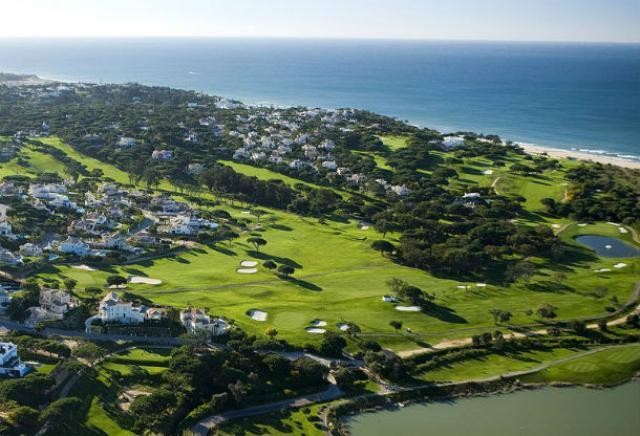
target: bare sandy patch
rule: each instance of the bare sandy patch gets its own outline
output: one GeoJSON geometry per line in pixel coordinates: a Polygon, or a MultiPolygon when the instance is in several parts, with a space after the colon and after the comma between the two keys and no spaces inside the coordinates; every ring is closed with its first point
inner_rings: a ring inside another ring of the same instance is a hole
{"type": "Polygon", "coordinates": [[[258,272],[257,268],[239,268],[235,271],[238,273],[243,274],[254,274],[258,272]]]}
{"type": "Polygon", "coordinates": [[[139,284],[141,284],[158,285],[162,283],[162,280],[144,277],[138,276],[134,276],[130,278],[130,283],[139,284]]]}
{"type": "Polygon", "coordinates": [[[326,333],[326,331],[325,329],[312,327],[309,327],[305,329],[308,333],[315,334],[322,334],[326,333]]]}
{"type": "Polygon", "coordinates": [[[248,316],[255,321],[261,322],[265,322],[266,321],[268,317],[268,313],[260,310],[252,310],[248,312],[248,316]]]}
{"type": "Polygon", "coordinates": [[[79,264],[81,265],[71,265],[72,268],[77,269],[88,271],[96,271],[96,269],[84,264],[79,264]]]}
{"type": "Polygon", "coordinates": [[[258,265],[258,262],[254,261],[252,261],[244,260],[240,262],[240,266],[249,268],[254,267],[258,265]]]}
{"type": "Polygon", "coordinates": [[[422,310],[421,307],[417,306],[396,306],[395,309],[402,312],[419,312],[422,310]]]}

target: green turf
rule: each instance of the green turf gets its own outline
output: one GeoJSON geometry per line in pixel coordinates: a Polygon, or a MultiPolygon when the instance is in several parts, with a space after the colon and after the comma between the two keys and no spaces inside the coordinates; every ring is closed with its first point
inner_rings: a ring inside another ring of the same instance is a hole
{"type": "Polygon", "coordinates": [[[529,382],[560,382],[579,383],[608,384],[619,383],[627,380],[640,370],[640,344],[634,344],[605,349],[596,353],[578,357],[552,366],[537,373],[523,377],[522,381],[529,382]]]}
{"type": "MultiPolygon", "coordinates": [[[[236,242],[219,244],[213,248],[201,247],[170,258],[153,260],[121,267],[115,266],[92,272],[59,265],[38,273],[41,278],[58,278],[71,277],[77,280],[79,293],[87,286],[102,286],[109,274],[140,275],[163,280],[160,286],[137,284],[130,287],[129,291],[161,304],[182,308],[191,304],[210,309],[212,313],[235,319],[238,325],[249,332],[261,334],[269,327],[275,327],[282,338],[301,344],[319,340],[318,336],[307,333],[304,329],[313,319],[327,320],[329,330],[337,330],[336,324],[347,320],[360,326],[363,338],[376,340],[394,350],[413,349],[419,344],[469,336],[494,328],[489,310],[495,308],[512,311],[514,324],[528,324],[536,320],[524,312],[545,303],[557,306],[558,318],[563,319],[604,314],[612,296],[625,302],[640,274],[640,259],[624,259],[629,267],[604,274],[595,273],[595,269],[610,268],[620,260],[596,258],[589,249],[574,244],[575,250],[556,263],[545,263],[538,259],[530,259],[540,265],[540,272],[526,283],[517,283],[506,287],[487,278],[478,280],[490,282],[486,288],[478,288],[473,282],[467,291],[457,287],[467,283],[437,278],[423,271],[402,266],[372,250],[369,244],[382,236],[373,230],[360,230],[355,221],[329,221],[325,224],[285,212],[261,208],[269,213],[261,221],[261,235],[269,242],[257,256],[246,240],[251,234],[244,232],[236,242]],[[436,295],[436,302],[450,309],[431,316],[421,313],[398,312],[391,304],[381,302],[381,296],[389,292],[385,282],[395,276],[436,295]],[[296,265],[295,280],[287,281],[260,267],[257,275],[236,273],[241,261],[254,259],[260,262],[269,258],[296,265]],[[251,320],[245,313],[252,308],[269,312],[268,321],[262,323],[251,320]],[[388,325],[391,320],[401,321],[414,333],[396,332],[388,325]],[[554,283],[553,273],[559,271],[567,275],[561,285],[554,283]],[[596,297],[605,289],[606,297],[596,297]]],[[[62,149],[89,167],[99,167],[115,180],[126,178],[126,174],[109,165],[88,158],[51,138],[48,142],[62,149]]],[[[490,162],[473,158],[464,164],[465,170],[484,184],[491,184],[493,176],[484,175],[480,169],[487,167],[490,162]]],[[[222,207],[235,217],[250,221],[257,227],[257,219],[246,210],[223,203],[222,207]]],[[[592,231],[614,231],[614,226],[603,224],[592,231]]],[[[573,243],[569,229],[560,236],[573,243]]],[[[535,218],[523,217],[533,223],[535,218]]],[[[277,174],[270,171],[265,177],[277,174]]],[[[212,198],[203,192],[202,197],[212,198]]]]}
{"type": "Polygon", "coordinates": [[[449,381],[455,382],[469,380],[480,380],[512,372],[523,371],[535,368],[549,361],[583,352],[585,350],[569,349],[552,349],[548,350],[534,350],[512,353],[492,354],[476,358],[468,359],[435,369],[420,373],[417,378],[421,380],[442,382],[449,381]]]}
{"type": "Polygon", "coordinates": [[[407,147],[407,142],[409,138],[407,136],[395,135],[384,135],[379,137],[383,142],[387,146],[391,149],[394,150],[401,148],[407,147]]]}
{"type": "Polygon", "coordinates": [[[257,434],[280,435],[289,435],[294,434],[298,435],[317,436],[325,434],[315,426],[316,418],[322,405],[314,405],[307,408],[288,410],[276,413],[236,420],[225,423],[218,430],[216,434],[225,435],[253,435],[257,434]]]}
{"type": "Polygon", "coordinates": [[[154,380],[167,370],[168,350],[148,348],[131,350],[115,355],[92,370],[88,370],[72,388],[70,395],[78,398],[83,401],[85,417],[84,422],[74,423],[78,427],[73,430],[79,434],[86,434],[131,435],[136,434],[126,429],[131,425],[130,417],[116,406],[118,397],[123,390],[131,388],[152,392],[157,384],[154,380]]]}

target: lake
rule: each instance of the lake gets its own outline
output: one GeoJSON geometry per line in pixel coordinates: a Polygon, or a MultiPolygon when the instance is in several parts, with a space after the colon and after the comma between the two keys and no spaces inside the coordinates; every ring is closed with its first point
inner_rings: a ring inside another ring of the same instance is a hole
{"type": "Polygon", "coordinates": [[[520,391],[516,393],[486,397],[466,398],[455,401],[430,403],[425,405],[412,405],[400,410],[363,414],[349,421],[352,436],[373,436],[378,435],[411,436],[418,435],[457,436],[462,435],[487,436],[543,435],[547,436],[598,435],[634,436],[640,434],[640,382],[632,382],[612,389],[602,390],[592,390],[584,388],[549,388],[533,391],[520,391]]]}
{"type": "Polygon", "coordinates": [[[592,235],[584,235],[574,238],[577,242],[590,248],[595,251],[598,255],[603,257],[622,258],[635,257],[640,256],[640,249],[628,243],[617,238],[592,235]]]}

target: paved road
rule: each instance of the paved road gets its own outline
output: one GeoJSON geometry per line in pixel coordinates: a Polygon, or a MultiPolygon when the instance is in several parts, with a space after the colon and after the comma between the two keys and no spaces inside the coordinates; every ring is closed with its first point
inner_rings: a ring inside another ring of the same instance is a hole
{"type": "Polygon", "coordinates": [[[291,408],[298,408],[303,407],[320,402],[330,401],[341,396],[344,393],[335,385],[333,384],[324,391],[283,401],[236,410],[231,411],[216,415],[210,416],[200,421],[191,428],[193,434],[199,436],[204,436],[208,435],[210,430],[228,420],[271,413],[291,408]]]}

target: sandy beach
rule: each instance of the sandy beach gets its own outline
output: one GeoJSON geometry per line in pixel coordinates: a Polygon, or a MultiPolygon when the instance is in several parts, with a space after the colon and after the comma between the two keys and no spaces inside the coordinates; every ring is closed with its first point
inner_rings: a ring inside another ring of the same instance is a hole
{"type": "Polygon", "coordinates": [[[568,150],[553,148],[549,148],[541,146],[528,144],[519,143],[517,144],[530,154],[540,154],[545,153],[550,156],[556,158],[570,158],[580,160],[596,162],[604,164],[609,164],[627,168],[640,169],[640,161],[638,161],[605,155],[600,155],[574,150],[568,150]]]}

